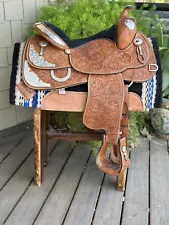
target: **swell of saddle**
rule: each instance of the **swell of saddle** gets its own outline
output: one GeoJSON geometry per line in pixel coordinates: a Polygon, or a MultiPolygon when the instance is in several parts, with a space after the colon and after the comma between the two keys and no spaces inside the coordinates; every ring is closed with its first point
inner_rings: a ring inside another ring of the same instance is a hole
{"type": "Polygon", "coordinates": [[[132,43],[137,31],[136,30],[136,21],[135,19],[128,16],[128,11],[134,7],[126,7],[123,11],[121,15],[118,20],[117,25],[117,47],[122,50],[126,48],[132,43]]]}

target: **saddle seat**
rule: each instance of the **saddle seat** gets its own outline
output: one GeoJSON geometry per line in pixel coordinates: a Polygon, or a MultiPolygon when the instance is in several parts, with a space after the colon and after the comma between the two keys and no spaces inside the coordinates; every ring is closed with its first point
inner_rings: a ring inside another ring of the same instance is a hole
{"type": "MultiPolygon", "coordinates": [[[[74,48],[84,44],[88,42],[93,40],[102,38],[109,39],[115,42],[116,40],[116,34],[117,30],[116,25],[114,25],[108,29],[101,31],[100,32],[88,37],[84,38],[76,39],[72,39],[62,30],[58,27],[53,24],[52,24],[49,22],[43,22],[41,23],[45,25],[44,26],[50,29],[51,29],[52,32],[58,36],[66,43],[69,48],[74,48]]],[[[36,25],[35,23],[34,28],[36,25]]]]}

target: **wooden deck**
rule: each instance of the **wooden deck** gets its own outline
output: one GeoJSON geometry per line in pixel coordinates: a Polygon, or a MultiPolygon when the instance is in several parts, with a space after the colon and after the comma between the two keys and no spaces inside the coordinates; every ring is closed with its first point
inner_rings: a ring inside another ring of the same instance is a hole
{"type": "Polygon", "coordinates": [[[132,149],[130,155],[131,161],[131,165],[127,175],[127,180],[126,191],[123,193],[116,190],[116,177],[106,176],[98,170],[95,164],[95,157],[92,153],[90,144],[80,142],[73,146],[72,142],[66,141],[50,141],[50,148],[51,152],[48,166],[44,171],[43,185],[40,188],[34,185],[33,176],[34,169],[33,160],[33,143],[31,131],[26,131],[5,137],[0,140],[0,225],[4,224],[9,225],[29,225],[33,224],[40,225],[129,225],[169,225],[169,161],[166,142],[156,138],[150,142],[146,139],[142,139],[142,147],[137,149],[132,149]]]}

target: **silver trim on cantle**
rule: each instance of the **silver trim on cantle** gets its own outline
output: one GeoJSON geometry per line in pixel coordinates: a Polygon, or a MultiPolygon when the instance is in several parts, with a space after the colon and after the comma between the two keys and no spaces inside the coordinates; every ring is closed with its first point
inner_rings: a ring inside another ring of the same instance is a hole
{"type": "Polygon", "coordinates": [[[55,34],[46,27],[45,26],[45,25],[41,23],[36,23],[38,24],[35,24],[38,29],[44,33],[51,39],[59,45],[64,46],[65,46],[65,43],[61,40],[57,34],[55,34]]]}

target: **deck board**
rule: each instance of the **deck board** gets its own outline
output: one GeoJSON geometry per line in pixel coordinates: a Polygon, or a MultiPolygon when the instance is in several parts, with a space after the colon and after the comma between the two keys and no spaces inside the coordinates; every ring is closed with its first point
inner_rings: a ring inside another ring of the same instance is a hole
{"type": "Polygon", "coordinates": [[[121,192],[117,191],[116,177],[111,177],[107,175],[106,174],[103,184],[99,198],[98,204],[96,210],[96,212],[93,219],[93,225],[105,225],[120,224],[121,213],[123,198],[123,192],[121,192]]]}
{"type": "MultiPolygon", "coordinates": [[[[5,224],[22,225],[28,225],[33,223],[46,199],[55,181],[63,167],[65,162],[71,153],[70,142],[59,142],[56,146],[49,159],[49,163],[48,167],[44,169],[44,175],[43,179],[44,183],[43,183],[42,187],[35,186],[34,182],[32,182],[30,186],[25,193],[20,201],[15,208],[12,213],[7,220],[5,224]]],[[[33,174],[32,171],[31,174],[33,174]]]]}
{"type": "Polygon", "coordinates": [[[168,225],[169,223],[169,161],[166,142],[156,138],[151,142],[150,167],[150,193],[151,197],[150,206],[150,225],[168,225]]]}
{"type": "MultiPolygon", "coordinates": [[[[0,140],[0,165],[4,159],[13,151],[20,142],[24,139],[25,135],[25,133],[21,132],[23,133],[18,132],[20,133],[14,133],[16,134],[5,137],[4,138],[0,140]]],[[[30,133],[29,131],[28,136],[30,133]]]]}
{"type": "Polygon", "coordinates": [[[126,189],[125,193],[117,191],[116,182],[116,177],[112,177],[105,175],[97,169],[95,162],[95,157],[91,152],[91,145],[80,141],[73,149],[70,141],[58,141],[50,141],[51,154],[48,165],[44,170],[43,182],[41,187],[35,186],[33,179],[34,172],[33,161],[33,141],[31,131],[27,132],[14,134],[0,140],[0,220],[0,224],[11,225],[31,225],[35,224],[46,225],[67,225],[71,224],[76,225],[146,225],[169,225],[169,196],[168,192],[169,188],[169,161],[167,149],[167,142],[156,138],[150,142],[146,139],[141,139],[141,148],[132,149],[131,154],[131,166],[128,171],[126,189]]]}
{"type": "Polygon", "coordinates": [[[92,221],[93,215],[97,201],[100,189],[100,184],[102,183],[103,177],[103,173],[100,173],[100,172],[96,166],[95,161],[95,156],[92,154],[89,161],[88,165],[85,171],[74,198],[72,202],[65,221],[64,222],[65,225],[71,225],[69,224],[78,225],[83,225],[90,224],[92,221]]]}
{"type": "Polygon", "coordinates": [[[0,224],[4,224],[3,223],[15,206],[24,192],[28,187],[30,183],[33,178],[33,164],[31,163],[33,160],[33,154],[31,154],[24,163],[15,174],[8,183],[2,190],[0,193],[0,224]]]}
{"type": "Polygon", "coordinates": [[[55,185],[43,208],[42,209],[40,214],[35,223],[37,225],[56,224],[54,225],[62,224],[63,221],[75,192],[79,181],[83,172],[83,171],[91,152],[91,146],[90,146],[86,144],[81,144],[77,145],[67,163],[61,175],[55,185]]]}
{"type": "Polygon", "coordinates": [[[127,184],[125,195],[124,207],[123,211],[122,220],[122,225],[148,225],[148,218],[149,200],[149,196],[148,198],[149,192],[149,143],[147,139],[142,139],[141,146],[140,148],[132,150],[131,153],[131,166],[129,170],[128,169],[127,184]]]}
{"type": "MultiPolygon", "coordinates": [[[[33,179],[34,170],[32,169],[34,168],[33,161],[33,153],[31,153],[21,166],[12,177],[9,181],[4,187],[0,193],[0,224],[2,224],[13,210],[16,205],[22,196],[29,186],[33,179]]],[[[51,146],[50,144],[50,148],[54,147],[53,146],[53,142],[51,146]]],[[[22,151],[24,150],[23,148],[22,151]]]]}
{"type": "Polygon", "coordinates": [[[2,189],[2,188],[5,184],[12,176],[15,172],[29,155],[33,150],[33,141],[31,136],[25,138],[11,153],[0,165],[0,189],[2,189]]]}
{"type": "Polygon", "coordinates": [[[120,224],[121,211],[122,207],[123,197],[123,192],[118,192],[117,189],[116,181],[116,177],[111,177],[106,175],[104,180],[103,184],[99,198],[98,204],[96,210],[96,212],[93,219],[93,225],[105,225],[120,224]]]}

